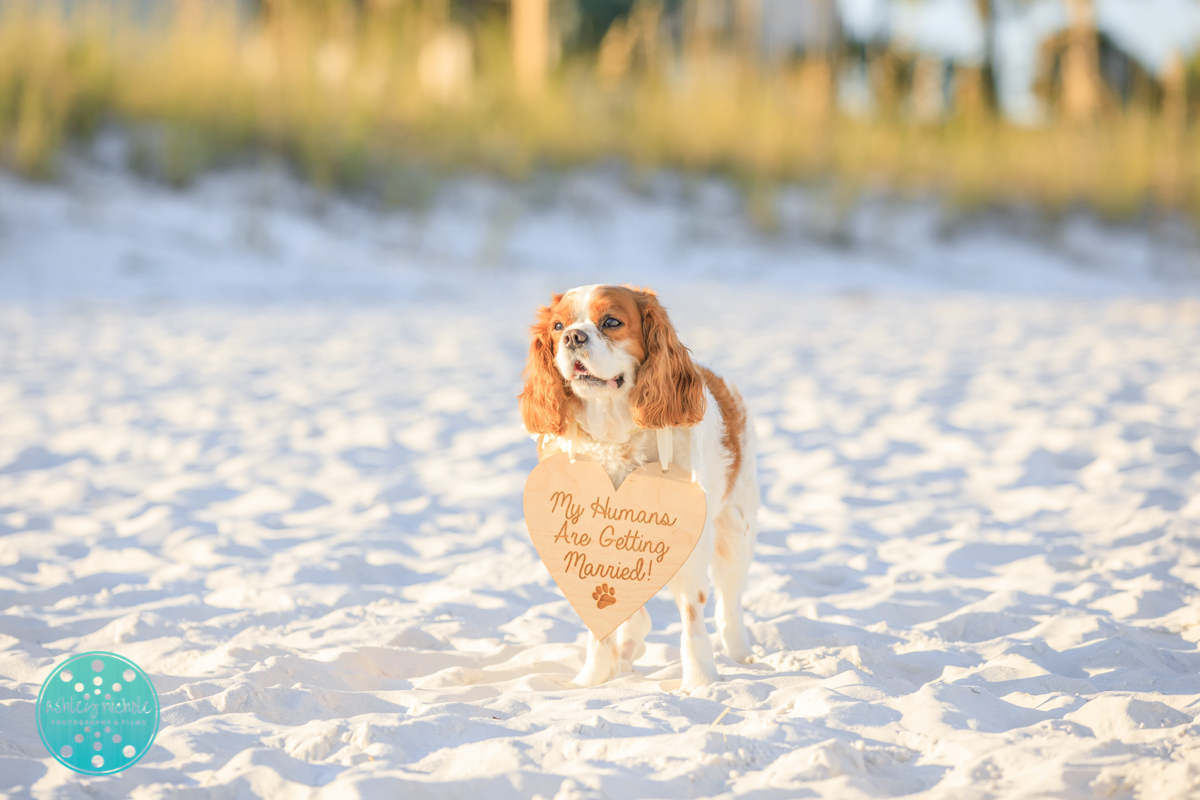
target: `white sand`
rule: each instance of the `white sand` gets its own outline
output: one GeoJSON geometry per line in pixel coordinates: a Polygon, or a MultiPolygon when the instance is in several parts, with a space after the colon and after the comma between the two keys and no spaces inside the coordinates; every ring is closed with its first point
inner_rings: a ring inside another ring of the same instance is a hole
{"type": "Polygon", "coordinates": [[[1192,300],[1196,263],[1180,234],[1109,233],[1077,220],[1043,242],[981,228],[941,237],[933,211],[866,209],[848,226],[849,246],[784,216],[785,232],[763,240],[742,229],[722,189],[625,197],[602,176],[516,190],[462,184],[428,209],[382,215],[337,202],[324,207],[282,178],[215,178],[182,195],[83,168],[62,189],[0,180],[0,782],[13,796],[571,798],[693,797],[1184,798],[1200,792],[1200,603],[1200,304],[1192,300]],[[757,419],[764,507],[747,608],[760,659],[747,667],[720,659],[724,681],[691,697],[677,696],[679,618],[666,595],[649,604],[656,627],[637,672],[589,691],[563,688],[583,660],[584,630],[536,557],[523,526],[519,492],[535,458],[515,412],[527,321],[546,292],[591,280],[631,280],[660,288],[695,354],[738,383],[757,419]],[[154,750],[132,770],[103,780],[79,777],[49,759],[35,733],[32,704],[42,678],[68,653],[115,650],[142,664],[160,689],[164,721],[154,750]]]}

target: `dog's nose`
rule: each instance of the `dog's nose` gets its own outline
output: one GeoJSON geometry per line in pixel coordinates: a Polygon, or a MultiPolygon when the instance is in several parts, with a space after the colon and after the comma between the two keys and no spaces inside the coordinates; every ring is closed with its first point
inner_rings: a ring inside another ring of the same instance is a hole
{"type": "Polygon", "coordinates": [[[565,344],[569,346],[578,346],[584,344],[588,339],[588,335],[583,331],[579,329],[567,330],[563,338],[565,344]]]}

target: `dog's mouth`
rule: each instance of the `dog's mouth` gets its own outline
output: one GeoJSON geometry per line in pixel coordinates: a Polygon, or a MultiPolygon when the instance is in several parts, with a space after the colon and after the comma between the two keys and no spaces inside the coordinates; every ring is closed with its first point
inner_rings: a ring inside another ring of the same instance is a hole
{"type": "Polygon", "coordinates": [[[619,390],[625,381],[624,375],[619,375],[611,379],[606,379],[593,375],[582,362],[578,360],[574,362],[573,371],[573,380],[580,381],[597,385],[606,385],[610,388],[619,390]]]}

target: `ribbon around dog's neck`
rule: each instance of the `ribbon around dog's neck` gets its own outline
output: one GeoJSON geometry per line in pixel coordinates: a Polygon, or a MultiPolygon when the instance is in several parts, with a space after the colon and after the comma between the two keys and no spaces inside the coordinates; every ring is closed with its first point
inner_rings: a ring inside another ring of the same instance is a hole
{"type": "MultiPolygon", "coordinates": [[[[660,465],[663,473],[668,472],[673,455],[673,440],[672,431],[670,427],[656,429],[656,433],[660,465]]],[[[568,446],[568,455],[570,463],[575,463],[575,446],[577,438],[578,428],[576,420],[573,416],[568,422],[567,434],[568,446]]]]}

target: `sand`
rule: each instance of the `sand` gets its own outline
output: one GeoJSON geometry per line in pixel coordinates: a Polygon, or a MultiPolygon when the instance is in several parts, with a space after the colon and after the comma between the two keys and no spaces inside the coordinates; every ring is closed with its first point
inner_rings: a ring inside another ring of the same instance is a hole
{"type": "Polygon", "coordinates": [[[969,225],[948,236],[929,207],[868,205],[838,231],[808,227],[803,207],[770,237],[744,228],[727,189],[666,183],[634,194],[603,173],[514,188],[480,182],[455,183],[429,207],[385,211],[315,196],[276,173],[213,177],[178,193],[91,165],[51,187],[0,181],[0,789],[15,797],[635,798],[654,797],[1186,798],[1200,793],[1200,551],[1200,319],[1194,255],[1171,237],[1068,220],[1049,238],[969,225]],[[659,288],[694,354],[739,385],[755,418],[764,506],[746,608],[757,660],[744,666],[719,656],[722,682],[688,696],[679,695],[679,618],[666,594],[648,604],[655,627],[636,670],[593,690],[565,686],[582,662],[586,632],[535,555],[521,519],[521,487],[536,458],[515,410],[528,321],[548,292],[592,280],[645,282],[659,288]],[[35,731],[32,705],[42,679],[69,653],[119,651],[147,669],[161,694],[162,730],[145,760],[116,777],[84,778],[50,760],[35,731]]]}

